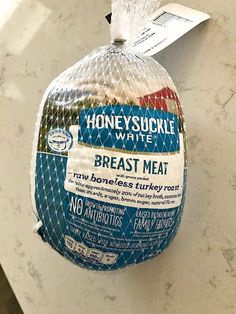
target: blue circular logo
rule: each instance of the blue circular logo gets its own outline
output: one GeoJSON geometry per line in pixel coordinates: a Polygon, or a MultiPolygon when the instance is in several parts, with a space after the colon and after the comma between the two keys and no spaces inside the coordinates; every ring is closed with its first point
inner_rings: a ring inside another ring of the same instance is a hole
{"type": "Polygon", "coordinates": [[[60,128],[55,128],[57,129],[52,129],[48,132],[47,137],[47,143],[49,147],[52,151],[60,153],[65,152],[66,152],[71,148],[72,144],[72,136],[69,132],[64,129],[60,128]]]}

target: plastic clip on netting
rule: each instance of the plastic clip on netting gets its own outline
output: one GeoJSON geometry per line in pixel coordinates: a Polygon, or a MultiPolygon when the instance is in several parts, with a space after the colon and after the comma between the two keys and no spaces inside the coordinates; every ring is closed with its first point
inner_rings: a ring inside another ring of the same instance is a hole
{"type": "Polygon", "coordinates": [[[80,266],[94,270],[114,270],[145,261],[159,254],[170,244],[178,229],[183,209],[186,179],[186,139],[183,113],[176,89],[168,73],[152,58],[134,52],[127,47],[137,34],[144,27],[159,4],[158,1],[124,1],[112,0],[113,11],[111,29],[112,44],[97,49],[61,74],[51,83],[44,95],[37,118],[32,160],[31,185],[33,206],[37,219],[35,230],[47,242],[62,255],[80,266]]]}

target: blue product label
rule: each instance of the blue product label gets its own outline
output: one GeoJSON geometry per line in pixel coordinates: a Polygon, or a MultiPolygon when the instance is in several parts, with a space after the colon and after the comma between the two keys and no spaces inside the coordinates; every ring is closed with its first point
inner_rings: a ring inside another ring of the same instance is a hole
{"type": "Polygon", "coordinates": [[[149,109],[135,105],[131,106],[117,105],[116,106],[108,105],[108,106],[86,109],[81,112],[79,119],[78,141],[93,146],[108,148],[114,148],[145,153],[146,152],[174,152],[179,151],[179,140],[177,135],[178,133],[178,118],[175,114],[156,109],[149,109]]]}
{"type": "Polygon", "coordinates": [[[178,228],[183,208],[185,190],[186,170],[184,163],[184,137],[179,128],[180,121],[178,115],[174,113],[132,105],[110,105],[81,110],[77,123],[71,124],[63,133],[60,128],[50,129],[45,137],[50,149],[56,152],[52,153],[38,151],[37,155],[35,199],[39,217],[42,222],[40,232],[43,238],[62,254],[74,262],[89,269],[98,270],[113,270],[144,261],[159,254],[171,242],[178,228]],[[56,154],[57,149],[61,149],[61,154],[56,154]],[[68,150],[67,156],[63,153],[68,150]]]}

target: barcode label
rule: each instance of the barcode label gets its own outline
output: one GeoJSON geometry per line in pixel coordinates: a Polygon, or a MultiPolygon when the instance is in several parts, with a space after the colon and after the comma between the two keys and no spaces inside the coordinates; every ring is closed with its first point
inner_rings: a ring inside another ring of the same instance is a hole
{"type": "Polygon", "coordinates": [[[151,56],[157,53],[165,48],[188,32],[202,22],[210,18],[210,16],[202,12],[191,9],[181,5],[175,4],[169,4],[158,10],[155,17],[152,21],[141,33],[130,47],[134,50],[143,54],[151,56]]]}
{"type": "Polygon", "coordinates": [[[155,23],[157,23],[163,26],[165,26],[172,22],[180,21],[186,23],[192,23],[193,21],[180,16],[178,16],[174,14],[168,12],[164,12],[152,21],[155,23]]]}

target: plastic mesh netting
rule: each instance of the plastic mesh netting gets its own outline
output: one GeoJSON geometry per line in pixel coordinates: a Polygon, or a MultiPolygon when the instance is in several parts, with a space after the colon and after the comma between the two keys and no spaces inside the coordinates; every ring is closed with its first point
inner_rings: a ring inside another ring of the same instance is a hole
{"type": "Polygon", "coordinates": [[[49,86],[43,98],[37,120],[32,162],[31,187],[34,211],[40,224],[38,232],[42,238],[61,254],[80,266],[95,270],[114,270],[142,262],[157,255],[166,248],[174,237],[180,224],[184,201],[186,177],[186,141],[183,115],[176,89],[169,75],[153,58],[144,56],[116,45],[109,45],[96,50],[58,76],[49,86]]]}
{"type": "Polygon", "coordinates": [[[126,44],[129,44],[136,39],[135,38],[143,29],[148,23],[153,15],[159,7],[160,1],[156,0],[150,0],[146,1],[140,0],[112,0],[112,16],[111,31],[111,35],[112,43],[116,39],[124,39],[126,42],[126,44]]]}

